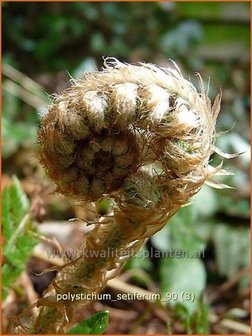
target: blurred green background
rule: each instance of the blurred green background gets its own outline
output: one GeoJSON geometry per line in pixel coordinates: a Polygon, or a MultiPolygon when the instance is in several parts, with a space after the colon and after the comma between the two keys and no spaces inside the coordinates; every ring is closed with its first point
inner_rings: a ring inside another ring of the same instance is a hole
{"type": "MultiPolygon", "coordinates": [[[[102,66],[104,56],[112,56],[127,62],[152,62],[164,67],[169,66],[169,59],[174,60],[181,68],[184,75],[198,85],[194,73],[199,72],[207,85],[210,77],[210,96],[212,100],[221,89],[223,95],[221,112],[217,124],[217,132],[231,131],[217,138],[217,145],[224,151],[234,153],[246,152],[237,158],[224,162],[224,167],[236,174],[221,180],[235,188],[231,190],[213,190],[205,185],[193,201],[193,205],[182,209],[161,232],[150,239],[145,248],[162,251],[168,248],[202,252],[201,258],[146,260],[134,257],[127,265],[125,271],[134,273],[133,283],[148,288],[149,277],[163,293],[170,291],[193,291],[197,294],[194,302],[171,301],[166,308],[170,315],[170,322],[164,323],[153,331],[177,333],[192,331],[206,333],[209,327],[212,333],[246,333],[249,322],[249,279],[247,271],[249,264],[249,199],[250,195],[249,178],[250,154],[249,150],[250,72],[249,68],[250,28],[250,4],[245,2],[211,2],[103,3],[56,3],[6,3],[2,4],[3,35],[2,130],[3,178],[7,179],[14,174],[22,181],[32,180],[39,184],[45,177],[38,162],[36,138],[39,121],[38,115],[42,114],[51,94],[67,87],[71,76],[78,77],[87,71],[92,71],[102,66]],[[240,323],[234,331],[234,325],[221,323],[223,317],[240,323]],[[141,274],[135,274],[133,270],[141,270],[141,274]]],[[[75,212],[50,205],[48,217],[67,220],[75,212]]],[[[140,321],[131,332],[146,332],[140,321]]],[[[130,330],[113,328],[113,320],[109,332],[125,333],[130,330]]],[[[219,164],[221,159],[212,156],[213,163],[219,164]]]]}

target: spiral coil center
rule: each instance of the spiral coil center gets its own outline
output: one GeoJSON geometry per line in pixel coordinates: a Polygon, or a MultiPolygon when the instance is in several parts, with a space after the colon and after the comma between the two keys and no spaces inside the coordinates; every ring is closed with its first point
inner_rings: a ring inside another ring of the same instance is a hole
{"type": "MultiPolygon", "coordinates": [[[[162,184],[161,190],[166,190],[168,194],[161,197],[166,201],[173,194],[175,203],[182,204],[196,192],[208,176],[207,162],[212,150],[212,144],[216,114],[211,117],[211,106],[206,95],[197,93],[192,84],[184,79],[180,73],[170,69],[164,71],[153,65],[143,64],[139,66],[125,65],[114,59],[111,65],[106,61],[103,71],[85,75],[81,80],[73,81],[73,85],[56,97],[46,116],[43,118],[39,134],[41,160],[51,178],[57,184],[57,191],[65,195],[85,201],[94,201],[103,197],[115,197],[115,190],[119,194],[126,180],[140,174],[146,166],[154,164],[155,172],[151,175],[162,184]]],[[[216,109],[220,109],[217,100],[216,109]]]]}

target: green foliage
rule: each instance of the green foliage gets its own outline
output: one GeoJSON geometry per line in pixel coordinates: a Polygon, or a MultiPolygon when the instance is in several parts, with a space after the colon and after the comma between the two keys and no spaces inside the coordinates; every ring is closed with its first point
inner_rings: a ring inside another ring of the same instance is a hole
{"type": "Polygon", "coordinates": [[[170,57],[175,57],[175,55],[179,55],[181,57],[191,48],[196,46],[202,39],[203,32],[202,30],[202,26],[198,23],[194,21],[185,21],[180,23],[172,30],[166,33],[162,38],[163,49],[167,54],[167,50],[172,51],[170,57]],[[179,39],[180,43],[177,43],[179,39]]]}
{"type": "Polygon", "coordinates": [[[205,242],[200,237],[197,233],[197,230],[195,226],[195,222],[197,217],[196,210],[193,206],[187,206],[180,209],[177,215],[171,218],[166,226],[160,231],[151,238],[153,245],[157,248],[163,251],[170,250],[179,250],[188,252],[193,255],[198,253],[200,256],[200,252],[204,250],[205,242]]]}
{"type": "MultiPolygon", "coordinates": [[[[249,221],[249,201],[244,199],[233,199],[227,194],[215,191],[210,188],[205,186],[199,194],[194,197],[194,207],[196,215],[198,219],[195,222],[195,229],[202,240],[209,245],[213,246],[213,250],[215,254],[218,273],[230,279],[234,277],[237,272],[243,268],[249,268],[250,260],[250,242],[249,238],[250,234],[250,229],[246,225],[238,223],[241,217],[246,224],[246,217],[249,221]],[[224,224],[223,219],[218,219],[217,213],[220,212],[231,219],[224,224]],[[210,208],[211,212],[207,212],[210,208]]],[[[248,284],[249,280],[248,278],[244,278],[241,283],[248,284]]],[[[231,185],[235,184],[231,181],[231,185]]]]}
{"type": "Polygon", "coordinates": [[[197,306],[196,305],[194,314],[190,313],[183,304],[179,303],[177,303],[174,307],[172,314],[174,319],[181,321],[187,334],[208,335],[209,335],[209,330],[208,315],[209,309],[208,304],[204,301],[206,301],[204,298],[203,300],[199,300],[197,306]]]}
{"type": "Polygon", "coordinates": [[[29,259],[32,253],[33,248],[37,242],[29,232],[35,229],[34,228],[31,219],[28,213],[29,207],[29,202],[26,195],[23,191],[18,180],[14,176],[11,186],[3,189],[2,196],[2,217],[3,239],[3,256],[4,262],[2,270],[3,299],[5,299],[8,293],[8,289],[13,285],[18,277],[25,268],[26,263],[29,259]]]}
{"type": "Polygon", "coordinates": [[[213,240],[215,248],[217,266],[220,274],[225,276],[231,279],[237,274],[237,272],[243,268],[249,267],[250,259],[250,245],[249,240],[250,230],[242,228],[238,229],[230,227],[227,225],[221,223],[216,226],[213,235],[213,240]]]}
{"type": "Polygon", "coordinates": [[[137,254],[130,259],[125,266],[125,269],[133,269],[131,268],[146,270],[146,271],[150,271],[151,269],[151,263],[149,258],[145,256],[148,256],[148,252],[145,246],[142,246],[140,250],[137,253],[137,254]]]}
{"type": "Polygon", "coordinates": [[[170,306],[176,306],[178,303],[185,308],[189,315],[193,314],[198,304],[200,297],[206,286],[206,271],[203,262],[199,259],[204,250],[205,242],[198,236],[194,224],[196,219],[195,209],[191,206],[181,208],[178,214],[171,219],[165,228],[151,238],[153,245],[161,250],[168,252],[168,256],[161,259],[159,264],[160,270],[161,291],[163,298],[168,293],[175,292],[175,298],[167,301],[170,306]],[[182,294],[189,291],[194,298],[191,300],[185,301],[182,294]]]}
{"type": "Polygon", "coordinates": [[[105,311],[97,313],[86,320],[85,320],[81,322],[75,327],[71,329],[66,333],[68,334],[83,334],[87,335],[94,334],[102,334],[105,332],[108,325],[109,318],[109,314],[108,311],[105,311]]]}
{"type": "Polygon", "coordinates": [[[186,308],[189,314],[193,314],[198,304],[201,295],[205,287],[206,283],[206,274],[205,270],[204,265],[199,259],[191,258],[193,259],[161,258],[160,263],[161,292],[163,300],[167,301],[167,302],[171,307],[179,303],[186,308]]]}
{"type": "Polygon", "coordinates": [[[125,265],[123,269],[125,271],[130,271],[127,273],[131,274],[131,278],[135,281],[142,286],[148,286],[152,281],[152,277],[148,274],[150,273],[152,269],[152,265],[147,249],[145,245],[143,245],[136,255],[130,258],[125,265]]]}
{"type": "Polygon", "coordinates": [[[48,98],[42,88],[28,77],[15,69],[5,60],[3,63],[3,72],[7,78],[3,80],[3,102],[2,121],[3,157],[6,158],[10,156],[18,150],[21,146],[29,148],[33,147],[36,142],[38,123],[38,114],[42,113],[45,106],[48,102],[48,98]]]}
{"type": "Polygon", "coordinates": [[[20,146],[27,147],[31,147],[36,143],[38,118],[36,113],[27,113],[27,111],[33,111],[28,107],[26,105],[22,118],[20,118],[20,111],[23,111],[24,105],[16,95],[14,89],[11,89],[12,93],[5,91],[5,81],[3,84],[3,100],[2,123],[2,142],[3,140],[2,153],[4,159],[10,156],[18,150],[20,146]]]}
{"type": "Polygon", "coordinates": [[[209,309],[208,304],[204,301],[207,301],[203,299],[203,300],[199,302],[196,314],[196,324],[195,333],[198,335],[203,335],[201,334],[208,335],[209,335],[208,317],[209,309]]]}
{"type": "Polygon", "coordinates": [[[11,42],[10,47],[6,56],[15,64],[29,60],[30,71],[51,71],[67,69],[71,72],[82,62],[83,58],[92,56],[97,60],[103,55],[112,55],[128,59],[130,54],[136,52],[145,56],[146,60],[152,58],[155,53],[165,54],[169,57],[180,57],[185,63],[193,65],[200,64],[195,57],[199,43],[205,47],[211,44],[222,44],[227,41],[236,43],[238,38],[241,43],[242,48],[249,45],[249,29],[243,24],[233,24],[230,12],[240,11],[243,13],[249,10],[249,4],[226,4],[200,3],[169,3],[121,3],[65,3],[54,7],[50,4],[46,4],[42,7],[35,3],[32,7],[27,9],[23,4],[6,4],[3,9],[3,37],[11,42]],[[224,16],[231,20],[225,24],[218,24],[224,16]],[[217,24],[213,24],[210,20],[216,20],[217,24]],[[18,49],[18,53],[13,52],[14,48],[18,49]],[[12,25],[7,24],[11,19],[12,25]],[[19,60],[16,55],[20,55],[19,60]]]}
{"type": "MultiPolygon", "coordinates": [[[[14,123],[11,119],[9,115],[3,112],[2,121],[2,139],[3,143],[2,150],[2,154],[5,159],[17,151],[20,146],[29,146],[36,141],[37,133],[37,129],[36,125],[32,124],[28,125],[24,122],[20,122],[14,123]]],[[[15,101],[15,98],[12,99],[15,101]]]]}
{"type": "Polygon", "coordinates": [[[194,254],[198,252],[198,256],[204,256],[203,251],[207,245],[212,244],[216,257],[218,270],[220,274],[231,278],[239,270],[244,267],[249,267],[249,237],[250,231],[247,227],[236,222],[236,217],[239,216],[242,218],[249,215],[249,204],[248,200],[239,200],[233,199],[227,194],[216,191],[207,186],[203,186],[202,190],[193,198],[192,204],[181,209],[169,222],[164,229],[150,239],[155,247],[162,251],[171,249],[184,250],[194,254]],[[230,217],[234,216],[234,226],[225,223],[217,218],[219,211],[230,217]]]}
{"type": "Polygon", "coordinates": [[[206,286],[206,270],[204,265],[200,258],[203,254],[206,243],[198,234],[194,223],[198,220],[197,207],[190,205],[180,209],[177,215],[175,215],[163,229],[151,238],[152,244],[161,251],[168,253],[168,256],[161,259],[159,263],[159,271],[161,286],[161,293],[164,300],[172,307],[176,309],[181,309],[185,312],[186,320],[191,318],[195,312],[199,304],[201,296],[206,286]],[[186,301],[183,293],[190,293],[190,299],[186,301]],[[175,296],[167,300],[168,293],[174,293],[175,296]]]}
{"type": "MultiPolygon", "coordinates": [[[[167,292],[177,292],[177,297],[173,300],[169,300],[168,304],[173,307],[178,303],[185,308],[189,315],[192,315],[199,304],[201,295],[204,291],[206,286],[207,264],[203,264],[205,253],[205,249],[208,245],[213,246],[213,250],[216,257],[216,264],[219,275],[225,276],[231,279],[240,269],[249,267],[249,257],[250,253],[249,238],[249,228],[237,226],[233,227],[218,220],[217,213],[221,208],[228,216],[243,214],[248,205],[248,201],[242,200],[233,200],[229,196],[216,191],[205,185],[200,192],[193,199],[191,205],[184,207],[179,210],[178,214],[173,217],[163,229],[151,238],[151,242],[158,250],[169,253],[167,257],[160,260],[159,264],[161,287],[161,291],[164,297],[167,292]],[[195,302],[182,302],[180,292],[193,291],[195,295],[195,302]],[[182,259],[183,253],[186,257],[182,259]],[[198,258],[203,257],[202,261],[198,258]]],[[[248,285],[249,279],[245,277],[240,285],[248,285]]]]}

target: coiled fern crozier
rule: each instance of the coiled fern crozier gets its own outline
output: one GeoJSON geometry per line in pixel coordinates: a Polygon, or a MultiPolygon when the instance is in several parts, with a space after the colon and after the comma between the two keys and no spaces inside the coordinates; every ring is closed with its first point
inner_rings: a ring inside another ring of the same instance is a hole
{"type": "Polygon", "coordinates": [[[86,301],[65,301],[57,302],[56,295],[70,292],[74,294],[87,293],[97,293],[103,289],[107,281],[117,275],[125,261],[140,248],[146,239],[161,229],[180,207],[188,203],[191,197],[200,190],[204,182],[217,186],[217,182],[211,181],[213,175],[226,174],[220,167],[209,167],[209,157],[215,151],[219,152],[214,145],[216,119],[220,109],[220,94],[212,105],[200,79],[201,92],[197,92],[193,84],[184,78],[177,67],[164,69],[152,64],[141,63],[137,65],[124,64],[113,58],[107,58],[101,71],[86,74],[79,80],[72,80],[72,86],[55,96],[46,115],[42,118],[39,133],[40,155],[42,163],[51,179],[57,185],[57,191],[78,201],[92,202],[105,198],[114,199],[110,216],[101,217],[85,237],[82,248],[87,252],[60,268],[57,276],[44,295],[37,303],[38,315],[26,330],[34,334],[63,333],[69,328],[76,307],[86,301]],[[87,253],[95,249],[96,253],[87,253]],[[110,250],[110,254],[103,253],[110,250]]]}

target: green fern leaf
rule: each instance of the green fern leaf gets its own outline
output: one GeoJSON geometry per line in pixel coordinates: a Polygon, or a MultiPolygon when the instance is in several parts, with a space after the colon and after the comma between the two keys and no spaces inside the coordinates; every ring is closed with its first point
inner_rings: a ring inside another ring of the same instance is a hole
{"type": "Polygon", "coordinates": [[[25,268],[26,263],[29,259],[32,253],[32,249],[36,245],[37,241],[29,232],[34,230],[33,224],[29,214],[29,201],[26,195],[23,191],[17,178],[13,177],[11,186],[3,189],[2,196],[2,209],[3,255],[2,279],[3,299],[5,299],[8,293],[8,289],[15,283],[15,281],[25,268]]]}

